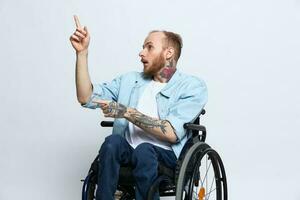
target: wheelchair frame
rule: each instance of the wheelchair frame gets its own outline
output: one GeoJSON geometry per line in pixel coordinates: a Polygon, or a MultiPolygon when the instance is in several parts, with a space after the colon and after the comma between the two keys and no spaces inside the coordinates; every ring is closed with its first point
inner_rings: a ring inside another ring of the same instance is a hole
{"type": "MultiPolygon", "coordinates": [[[[189,200],[193,199],[204,200],[208,200],[212,192],[204,194],[203,193],[200,188],[198,195],[192,190],[194,186],[198,188],[199,182],[200,180],[202,185],[207,175],[206,173],[202,183],[199,170],[202,165],[201,161],[204,159],[209,160],[214,172],[214,178],[211,184],[216,183],[215,194],[216,200],[227,200],[228,196],[227,189],[227,182],[224,165],[218,153],[207,144],[205,143],[206,137],[206,130],[205,126],[200,125],[200,116],[193,123],[188,123],[184,124],[184,127],[192,136],[185,145],[177,161],[176,169],[171,169],[159,164],[158,169],[158,177],[149,190],[147,199],[152,200],[156,191],[159,191],[159,196],[175,196],[175,200],[189,200]]],[[[132,170],[130,166],[121,166],[120,169],[118,186],[118,190],[122,192],[120,200],[130,200],[134,199],[134,181],[131,170],[132,170]]],[[[95,200],[95,192],[97,185],[98,156],[97,156],[91,166],[87,176],[83,181],[82,196],[82,200],[95,200]]],[[[101,121],[101,127],[113,127],[113,122],[111,121],[101,121]]],[[[204,115],[206,111],[203,109],[200,115],[204,115]]]]}

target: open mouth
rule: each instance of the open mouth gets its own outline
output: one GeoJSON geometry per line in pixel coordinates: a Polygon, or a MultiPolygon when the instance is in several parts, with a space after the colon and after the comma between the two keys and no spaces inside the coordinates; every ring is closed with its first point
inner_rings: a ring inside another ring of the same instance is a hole
{"type": "Polygon", "coordinates": [[[148,64],[148,61],[143,59],[141,61],[144,65],[148,64]]]}

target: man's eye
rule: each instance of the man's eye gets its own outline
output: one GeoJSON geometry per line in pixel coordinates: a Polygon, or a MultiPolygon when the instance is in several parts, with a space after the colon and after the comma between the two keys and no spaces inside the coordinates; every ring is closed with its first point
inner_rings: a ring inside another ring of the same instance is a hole
{"type": "Polygon", "coordinates": [[[151,49],[154,47],[150,45],[146,48],[151,49]]]}

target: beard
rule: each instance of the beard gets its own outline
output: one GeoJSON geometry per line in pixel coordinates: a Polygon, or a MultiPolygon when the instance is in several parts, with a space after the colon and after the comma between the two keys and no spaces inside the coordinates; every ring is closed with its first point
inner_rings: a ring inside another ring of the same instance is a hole
{"type": "Polygon", "coordinates": [[[144,65],[144,71],[143,71],[145,76],[152,77],[158,73],[164,66],[165,68],[165,59],[162,51],[159,55],[153,60],[152,65],[147,66],[145,67],[144,65]]]}

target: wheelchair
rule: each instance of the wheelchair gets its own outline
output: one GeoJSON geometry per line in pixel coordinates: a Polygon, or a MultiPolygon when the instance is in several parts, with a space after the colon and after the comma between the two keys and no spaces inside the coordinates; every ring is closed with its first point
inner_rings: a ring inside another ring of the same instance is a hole
{"type": "MultiPolygon", "coordinates": [[[[172,169],[159,164],[158,169],[158,177],[154,182],[147,194],[147,199],[152,200],[155,193],[159,192],[160,197],[171,196],[175,196],[175,200],[227,200],[227,183],[224,165],[218,153],[207,144],[205,143],[206,135],[206,130],[205,126],[200,125],[200,116],[198,116],[194,123],[188,123],[184,124],[184,128],[187,130],[187,134],[191,136],[186,143],[177,161],[176,168],[172,169]]],[[[131,200],[135,199],[134,187],[135,183],[132,173],[132,168],[129,166],[120,166],[119,179],[117,189],[119,197],[115,199],[126,200],[131,200]]],[[[83,181],[82,196],[82,200],[94,200],[97,186],[98,155],[91,166],[87,176],[83,181]]],[[[101,121],[101,127],[113,127],[113,122],[109,121],[101,121]]],[[[205,115],[205,110],[203,109],[200,115],[205,115]]]]}

